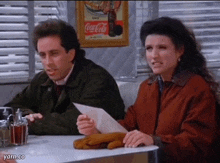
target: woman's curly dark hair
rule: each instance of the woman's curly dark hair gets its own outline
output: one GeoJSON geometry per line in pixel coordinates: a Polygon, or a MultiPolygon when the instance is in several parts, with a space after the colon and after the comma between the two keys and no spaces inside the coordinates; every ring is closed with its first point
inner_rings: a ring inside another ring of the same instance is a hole
{"type": "Polygon", "coordinates": [[[177,49],[184,47],[184,54],[181,56],[180,61],[174,73],[175,74],[185,70],[201,76],[210,84],[210,87],[216,96],[217,99],[218,97],[218,90],[219,86],[217,82],[215,80],[212,74],[208,69],[206,65],[206,60],[204,56],[202,55],[200,47],[195,38],[194,33],[187,28],[181,21],[175,18],[165,17],[161,17],[156,19],[148,21],[147,21],[142,25],[140,34],[140,38],[143,45],[144,47],[145,45],[145,40],[148,35],[152,34],[156,34],[168,36],[172,40],[174,44],[177,49]]]}

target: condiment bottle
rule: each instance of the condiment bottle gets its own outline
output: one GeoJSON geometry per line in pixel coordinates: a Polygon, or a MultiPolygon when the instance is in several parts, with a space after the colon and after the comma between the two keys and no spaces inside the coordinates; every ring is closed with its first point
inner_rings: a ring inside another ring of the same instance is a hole
{"type": "Polygon", "coordinates": [[[27,143],[28,131],[28,122],[26,118],[24,117],[22,117],[22,111],[21,113],[20,109],[17,109],[16,113],[14,117],[14,123],[12,123],[10,127],[11,127],[11,144],[18,145],[23,145],[27,143]]]}
{"type": "Polygon", "coordinates": [[[112,37],[116,36],[115,32],[114,32],[116,24],[116,13],[114,9],[113,3],[114,2],[110,1],[110,9],[108,13],[108,18],[109,32],[109,36],[112,37]]]}

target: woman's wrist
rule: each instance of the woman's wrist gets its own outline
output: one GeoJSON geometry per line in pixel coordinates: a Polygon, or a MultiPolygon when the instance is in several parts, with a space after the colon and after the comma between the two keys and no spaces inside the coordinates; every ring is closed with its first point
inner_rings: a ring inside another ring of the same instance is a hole
{"type": "Polygon", "coordinates": [[[152,135],[150,135],[151,141],[149,143],[150,145],[154,145],[154,139],[152,135]]]}
{"type": "Polygon", "coordinates": [[[152,137],[153,141],[153,145],[155,145],[162,148],[163,146],[164,148],[164,145],[161,139],[161,137],[153,135],[149,135],[152,137]]]}
{"type": "Polygon", "coordinates": [[[92,134],[99,134],[101,132],[95,128],[96,129],[94,129],[92,134]]]}

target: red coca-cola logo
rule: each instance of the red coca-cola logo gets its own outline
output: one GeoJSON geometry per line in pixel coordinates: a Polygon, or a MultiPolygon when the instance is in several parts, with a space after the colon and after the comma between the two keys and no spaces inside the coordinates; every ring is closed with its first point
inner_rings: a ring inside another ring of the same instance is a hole
{"type": "Polygon", "coordinates": [[[107,34],[108,28],[108,23],[106,22],[86,22],[85,25],[85,31],[86,35],[101,34],[107,34]]]}

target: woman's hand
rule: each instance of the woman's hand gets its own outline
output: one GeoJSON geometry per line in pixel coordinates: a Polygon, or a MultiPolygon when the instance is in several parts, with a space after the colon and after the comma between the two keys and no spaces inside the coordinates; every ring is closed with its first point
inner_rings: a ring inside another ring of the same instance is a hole
{"type": "Polygon", "coordinates": [[[99,133],[99,132],[96,128],[96,124],[94,120],[88,117],[87,115],[83,114],[81,115],[79,115],[77,119],[77,123],[75,124],[77,124],[79,133],[86,135],[90,135],[99,133]]]}
{"type": "Polygon", "coordinates": [[[133,130],[133,131],[128,132],[123,140],[123,142],[125,145],[125,147],[133,147],[133,148],[138,146],[142,144],[146,145],[146,146],[155,144],[154,143],[153,138],[151,136],[141,132],[137,130],[133,130]]]}

